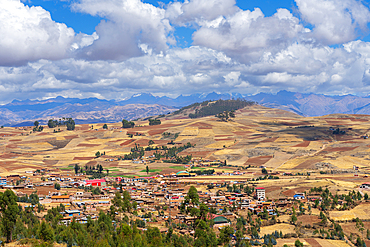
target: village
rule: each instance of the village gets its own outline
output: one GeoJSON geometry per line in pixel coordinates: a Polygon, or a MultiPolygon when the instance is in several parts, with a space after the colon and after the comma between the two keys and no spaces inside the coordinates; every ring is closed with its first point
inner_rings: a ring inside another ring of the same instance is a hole
{"type": "MultiPolygon", "coordinates": [[[[112,177],[108,176],[98,179],[90,179],[84,174],[73,174],[60,173],[56,170],[46,170],[27,172],[24,176],[16,175],[10,175],[5,178],[0,178],[0,186],[3,190],[10,189],[17,195],[19,204],[25,209],[32,210],[36,216],[42,218],[48,210],[57,207],[63,209],[61,213],[60,224],[68,225],[74,221],[85,225],[89,219],[98,220],[100,211],[113,213],[114,221],[122,221],[125,216],[130,215],[131,220],[143,222],[139,225],[144,230],[148,227],[157,227],[163,233],[168,233],[170,223],[175,226],[174,231],[180,234],[192,236],[195,234],[193,227],[194,222],[198,219],[197,215],[188,214],[184,207],[187,203],[188,192],[191,187],[196,188],[200,203],[208,208],[208,219],[212,221],[212,226],[215,231],[219,232],[226,227],[236,227],[240,219],[264,219],[259,227],[268,227],[276,224],[286,226],[290,225],[294,228],[298,224],[304,224],[308,222],[299,222],[299,217],[295,220],[291,218],[299,209],[301,217],[309,217],[309,221],[314,223],[310,226],[313,230],[326,225],[320,217],[318,205],[322,205],[321,191],[299,190],[291,196],[268,197],[264,187],[258,186],[257,179],[238,179],[242,172],[211,174],[198,177],[185,170],[176,173],[143,177],[112,177]],[[128,192],[133,210],[128,214],[124,214],[115,204],[117,193],[121,198],[124,191],[128,192]],[[230,179],[220,180],[216,178],[220,176],[228,176],[230,179]],[[37,195],[37,200],[32,200],[33,195],[37,195]]],[[[367,191],[370,187],[370,182],[363,182],[357,190],[367,199],[362,202],[366,204],[368,198],[367,191]]],[[[280,182],[300,177],[295,174],[288,173],[278,177],[271,176],[280,182]]],[[[299,237],[296,231],[287,231],[283,230],[281,238],[299,237]]],[[[331,209],[338,209],[349,202],[344,198],[336,201],[337,206],[331,209]]],[[[262,241],[251,234],[244,236],[250,241],[262,241]]],[[[254,225],[245,225],[246,232],[254,225]]],[[[231,241],[236,241],[236,237],[232,233],[231,241]]],[[[192,165],[187,165],[184,167],[191,169],[192,165]]]]}

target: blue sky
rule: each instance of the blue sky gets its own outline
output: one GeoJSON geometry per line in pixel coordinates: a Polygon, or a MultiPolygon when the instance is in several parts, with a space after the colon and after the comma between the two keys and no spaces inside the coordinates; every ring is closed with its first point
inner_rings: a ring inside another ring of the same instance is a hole
{"type": "Polygon", "coordinates": [[[353,0],[262,0],[258,1],[226,0],[190,0],[186,1],[122,0],[3,0],[0,9],[0,104],[16,99],[39,99],[60,96],[69,97],[119,99],[138,93],[148,92],[157,95],[175,96],[182,94],[217,92],[237,92],[245,94],[255,94],[260,92],[275,93],[282,90],[306,93],[310,92],[334,95],[354,94],[367,95],[370,90],[370,16],[369,1],[353,0]]]}
{"type": "MultiPolygon", "coordinates": [[[[76,32],[80,32],[88,34],[92,34],[95,30],[96,27],[102,19],[101,17],[93,16],[73,11],[71,9],[69,2],[54,0],[31,0],[25,3],[29,6],[41,6],[51,14],[53,20],[64,23],[75,30],[76,32]]],[[[254,8],[260,8],[263,12],[265,16],[270,16],[274,14],[278,8],[285,8],[293,11],[295,4],[293,0],[278,0],[280,1],[268,0],[250,1],[244,0],[238,0],[236,3],[238,7],[244,10],[254,10],[254,8]]],[[[191,36],[195,29],[189,28],[177,27],[175,35],[179,37],[179,44],[181,47],[190,46],[192,42],[191,36]]],[[[159,1],[153,0],[147,0],[142,2],[151,4],[157,7],[160,7],[171,2],[168,0],[159,1]]]]}

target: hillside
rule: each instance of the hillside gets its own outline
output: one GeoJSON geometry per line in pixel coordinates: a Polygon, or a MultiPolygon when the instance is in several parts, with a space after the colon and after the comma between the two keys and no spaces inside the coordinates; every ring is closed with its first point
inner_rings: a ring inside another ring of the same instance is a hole
{"type": "MultiPolygon", "coordinates": [[[[94,124],[92,130],[90,124],[77,125],[75,131],[67,131],[62,127],[62,132],[54,133],[54,129],[45,128],[43,132],[30,133],[30,128],[20,129],[6,127],[0,130],[1,141],[0,150],[3,154],[2,165],[10,162],[19,168],[15,170],[4,167],[2,169],[8,172],[16,172],[26,168],[40,168],[52,163],[54,168],[64,168],[74,163],[84,166],[88,161],[93,161],[95,152],[104,151],[107,157],[118,157],[130,153],[131,148],[136,144],[144,147],[148,145],[149,141],[153,140],[155,145],[167,145],[171,140],[178,145],[184,145],[189,142],[197,146],[180,153],[179,155],[196,157],[213,160],[227,160],[228,164],[239,166],[254,165],[264,165],[269,168],[281,172],[292,171],[317,170],[321,164],[328,164],[331,169],[351,169],[354,165],[359,166],[361,170],[370,172],[368,146],[368,140],[363,138],[370,128],[370,117],[365,115],[334,115],[306,118],[287,111],[268,108],[258,105],[254,105],[236,111],[236,118],[226,122],[221,121],[213,116],[191,119],[182,115],[175,115],[171,114],[161,118],[162,125],[149,126],[147,120],[136,121],[136,127],[132,129],[121,129],[121,123],[108,124],[108,130],[102,129],[102,124],[94,124]],[[335,134],[333,130],[340,128],[341,133],[335,134]],[[61,147],[58,142],[64,143],[61,147]],[[10,155],[17,152],[16,156],[10,155]]],[[[105,164],[116,168],[117,174],[138,172],[142,167],[131,164],[127,166],[126,161],[117,161],[111,164],[100,160],[105,164]]],[[[123,110],[117,107],[113,115],[123,110]]]]}
{"type": "Polygon", "coordinates": [[[272,108],[276,108],[289,111],[304,116],[319,116],[338,113],[349,114],[370,114],[370,98],[350,95],[340,96],[332,96],[313,94],[304,94],[285,91],[281,91],[276,94],[271,94],[261,93],[254,95],[244,95],[235,93],[231,94],[226,93],[222,94],[213,93],[207,94],[194,94],[186,96],[181,95],[176,98],[171,98],[164,96],[154,96],[150,94],[136,94],[129,98],[121,100],[106,100],[94,98],[83,99],[58,97],[45,100],[26,100],[22,101],[14,100],[13,102],[0,106],[0,125],[9,126],[23,126],[30,125],[35,120],[44,120],[40,122],[45,122],[49,118],[71,117],[75,118],[77,123],[94,123],[115,122],[122,118],[129,120],[164,114],[192,104],[208,101],[239,99],[256,102],[261,105],[272,108]],[[114,112],[119,115],[110,114],[114,112]]]}

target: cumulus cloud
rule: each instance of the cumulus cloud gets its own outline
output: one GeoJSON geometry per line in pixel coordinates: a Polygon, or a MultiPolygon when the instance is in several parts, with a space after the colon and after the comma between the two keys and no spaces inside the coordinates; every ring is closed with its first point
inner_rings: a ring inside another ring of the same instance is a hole
{"type": "Polygon", "coordinates": [[[181,26],[185,26],[190,24],[195,23],[202,25],[207,22],[214,20],[221,16],[228,16],[233,14],[240,9],[234,4],[236,4],[235,0],[189,0],[191,1],[186,0],[184,3],[176,2],[172,3],[167,7],[166,16],[174,23],[181,26]]]}
{"type": "Polygon", "coordinates": [[[96,28],[96,33],[98,37],[91,45],[80,50],[80,57],[93,60],[122,60],[142,55],[144,54],[143,50],[140,48],[140,44],[145,44],[151,49],[158,53],[167,49],[169,44],[174,44],[174,40],[170,35],[173,29],[169,22],[165,17],[165,10],[149,4],[144,3],[139,0],[108,0],[104,1],[98,0],[81,0],[72,5],[74,10],[95,16],[99,16],[106,19],[101,21],[96,28]]]}
{"type": "Polygon", "coordinates": [[[330,0],[322,1],[296,0],[299,14],[293,15],[288,9],[278,9],[274,15],[266,17],[259,8],[244,11],[237,7],[234,0],[192,0],[171,3],[163,8],[144,3],[139,0],[80,0],[73,3],[73,10],[104,18],[92,35],[76,34],[64,25],[52,21],[48,12],[39,7],[30,8],[15,0],[4,0],[6,4],[0,8],[0,35],[4,34],[0,40],[0,91],[3,92],[0,102],[4,102],[17,98],[44,98],[57,96],[110,98],[121,99],[135,93],[148,92],[160,95],[174,95],[198,92],[237,92],[241,93],[274,92],[284,89],[293,91],[338,94],[367,92],[370,88],[370,43],[358,40],[354,41],[361,30],[365,30],[368,22],[368,9],[356,0],[330,0]],[[193,35],[193,46],[186,48],[176,48],[172,34],[177,26],[190,26],[197,28],[193,35]],[[10,33],[11,28],[20,32],[10,33]],[[329,44],[341,44],[334,47],[329,44]]]}
{"type": "Polygon", "coordinates": [[[363,2],[356,0],[294,0],[297,4],[300,13],[305,21],[313,25],[312,38],[325,45],[340,44],[351,41],[358,37],[359,31],[367,29],[367,24],[370,20],[370,13],[368,8],[361,3],[363,2]]]}
{"type": "Polygon", "coordinates": [[[30,7],[26,6],[18,0],[2,0],[0,8],[0,65],[6,66],[23,64],[29,61],[39,60],[40,58],[54,60],[65,58],[70,49],[70,45],[74,38],[74,33],[73,29],[69,28],[64,24],[54,22],[51,18],[50,13],[39,7],[30,7]]]}
{"type": "Polygon", "coordinates": [[[243,63],[252,63],[260,59],[266,52],[271,53],[275,53],[285,48],[298,39],[299,35],[308,31],[301,25],[299,19],[295,18],[287,9],[278,9],[276,13],[270,17],[265,17],[260,9],[258,7],[253,11],[238,11],[235,15],[228,17],[224,17],[217,22],[213,22],[203,26],[193,34],[194,44],[204,46],[223,51],[227,54],[235,58],[239,58],[243,63]]]}

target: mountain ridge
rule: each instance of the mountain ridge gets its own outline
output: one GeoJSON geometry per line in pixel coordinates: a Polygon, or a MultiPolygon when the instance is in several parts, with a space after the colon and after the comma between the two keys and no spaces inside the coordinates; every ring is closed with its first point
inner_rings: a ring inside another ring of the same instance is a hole
{"type": "Polygon", "coordinates": [[[225,93],[221,94],[213,92],[206,94],[197,93],[189,95],[180,95],[176,98],[172,98],[165,96],[155,96],[149,93],[142,93],[133,95],[129,98],[121,100],[110,100],[94,98],[65,98],[60,96],[43,100],[14,100],[7,104],[0,106],[0,125],[11,126],[17,126],[23,122],[27,122],[28,125],[31,120],[39,120],[42,124],[51,118],[72,117],[76,118],[76,123],[84,123],[90,119],[93,123],[115,122],[120,121],[124,118],[129,120],[163,114],[174,111],[180,108],[194,103],[198,103],[209,100],[228,99],[235,99],[239,98],[247,100],[254,101],[263,106],[285,110],[304,116],[319,116],[338,113],[347,114],[370,114],[370,96],[363,97],[352,95],[333,96],[310,93],[291,92],[284,90],[275,94],[263,93],[259,93],[255,95],[243,95],[239,93],[225,93]],[[122,114],[119,110],[125,111],[122,114]]]}

